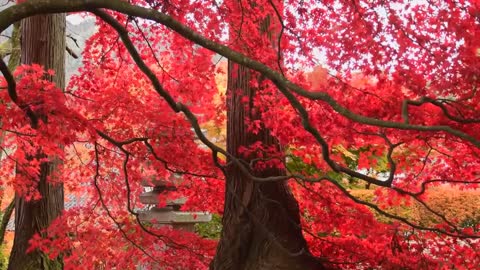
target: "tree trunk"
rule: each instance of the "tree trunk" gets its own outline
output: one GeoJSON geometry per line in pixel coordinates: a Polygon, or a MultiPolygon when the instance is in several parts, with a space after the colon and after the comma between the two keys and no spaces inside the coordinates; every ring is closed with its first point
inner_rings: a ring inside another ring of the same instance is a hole
{"type": "Polygon", "coordinates": [[[12,200],[6,208],[3,214],[0,224],[0,245],[4,245],[3,244],[7,230],[8,222],[10,221],[12,214],[14,210],[15,202],[15,200],[12,200]]]}
{"type": "MultiPolygon", "coordinates": [[[[40,233],[49,226],[54,219],[60,215],[64,207],[64,201],[63,186],[58,184],[53,185],[47,182],[47,177],[51,174],[55,167],[52,156],[52,162],[46,162],[41,164],[38,186],[42,199],[34,201],[28,201],[17,194],[15,198],[15,233],[14,242],[8,268],[10,270],[29,270],[63,269],[63,264],[61,259],[50,260],[46,255],[36,251],[25,253],[29,246],[29,241],[35,233],[40,233]]],[[[62,90],[65,86],[65,35],[66,19],[65,14],[57,14],[53,15],[41,15],[28,18],[22,21],[21,63],[26,64],[38,63],[46,69],[53,69],[56,74],[49,78],[62,90]]],[[[45,116],[37,116],[46,121],[45,116]]],[[[31,127],[36,128],[33,122],[31,127]]],[[[17,173],[22,173],[19,169],[17,173]]]]}
{"type": "MultiPolygon", "coordinates": [[[[313,257],[309,251],[300,226],[300,217],[298,203],[290,191],[286,181],[260,183],[254,182],[243,174],[234,164],[227,166],[226,175],[226,194],[223,221],[223,230],[216,254],[210,268],[217,270],[233,270],[300,269],[304,270],[317,269],[324,269],[320,260],[313,257]]],[[[255,74],[246,68],[229,62],[228,68],[227,107],[227,151],[235,156],[240,157],[238,150],[240,146],[248,146],[255,142],[260,141],[265,145],[272,145],[280,147],[277,141],[272,137],[267,129],[263,128],[256,134],[247,131],[245,119],[249,117],[256,118],[255,113],[242,99],[246,96],[251,98],[254,94],[254,90],[249,85],[250,80],[255,74]]],[[[252,172],[255,176],[281,176],[286,174],[285,169],[270,169],[252,172]]]]}
{"type": "MultiPolygon", "coordinates": [[[[321,261],[311,255],[301,230],[299,206],[288,186],[287,181],[267,182],[262,183],[252,181],[248,176],[244,175],[233,162],[229,162],[226,171],[226,193],[224,210],[222,235],[217,248],[217,252],[210,268],[217,270],[301,270],[309,270],[324,269],[321,261]]],[[[261,142],[263,146],[273,146],[280,151],[280,146],[278,142],[265,127],[261,127],[260,131],[255,134],[247,130],[246,119],[255,120],[260,119],[259,110],[255,109],[253,101],[256,90],[250,85],[251,79],[256,79],[261,85],[261,80],[257,74],[246,68],[229,61],[228,68],[227,103],[227,151],[237,158],[242,156],[239,152],[239,147],[247,147],[256,142],[261,142]]],[[[272,43],[272,47],[276,48],[277,33],[271,30],[271,16],[267,16],[259,25],[259,35],[266,35],[272,43]]],[[[261,170],[251,170],[251,174],[259,177],[280,176],[286,175],[286,170],[278,168],[269,168],[261,170]]],[[[279,11],[282,5],[280,0],[276,5],[279,11]]],[[[252,157],[242,157],[249,163],[252,157]]],[[[253,0],[251,6],[257,5],[253,0]]],[[[244,12],[240,6],[239,12],[244,12]]]]}

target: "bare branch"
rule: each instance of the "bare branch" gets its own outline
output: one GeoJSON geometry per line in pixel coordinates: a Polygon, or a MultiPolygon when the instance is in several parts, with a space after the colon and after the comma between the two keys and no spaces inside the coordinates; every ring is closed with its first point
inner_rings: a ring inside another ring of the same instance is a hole
{"type": "Polygon", "coordinates": [[[93,183],[98,194],[99,195],[99,199],[104,209],[108,216],[114,223],[121,233],[126,240],[148,257],[161,266],[161,262],[154,257],[149,253],[141,246],[131,239],[128,235],[123,228],[122,224],[119,223],[115,218],[104,201],[103,194],[98,183],[98,179],[100,176],[100,166],[99,149],[99,145],[95,142],[94,148],[95,150],[95,160],[96,166],[94,179],[93,183]]]}
{"type": "Polygon", "coordinates": [[[75,59],[78,59],[78,55],[68,46],[66,46],[66,49],[67,53],[75,59]]]}

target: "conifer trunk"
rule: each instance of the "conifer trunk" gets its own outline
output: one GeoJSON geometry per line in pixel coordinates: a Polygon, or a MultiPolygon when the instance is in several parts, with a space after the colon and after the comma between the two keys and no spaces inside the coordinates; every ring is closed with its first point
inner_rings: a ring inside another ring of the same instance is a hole
{"type": "MultiPolygon", "coordinates": [[[[36,251],[25,253],[29,246],[29,241],[35,233],[40,233],[50,225],[53,220],[60,215],[64,207],[63,185],[52,185],[46,181],[55,168],[55,164],[51,162],[46,162],[41,165],[38,185],[38,189],[42,197],[39,201],[27,201],[16,194],[15,201],[15,233],[14,242],[8,268],[10,270],[40,270],[63,269],[62,259],[51,260],[44,254],[36,251]]],[[[55,76],[49,78],[62,90],[65,86],[65,35],[66,19],[65,14],[56,14],[52,15],[41,15],[24,19],[21,24],[22,33],[21,52],[21,64],[28,64],[36,63],[42,65],[46,69],[51,69],[55,70],[55,76]]],[[[44,116],[39,115],[38,118],[46,120],[44,116]]],[[[17,174],[22,172],[18,169],[17,174]]],[[[35,124],[31,126],[36,129],[35,124]]]]}
{"type": "MultiPolygon", "coordinates": [[[[222,233],[215,257],[210,268],[217,270],[307,270],[324,269],[320,261],[312,256],[303,237],[300,222],[300,215],[298,203],[291,192],[286,181],[255,183],[242,173],[235,164],[230,161],[226,171],[226,190],[222,233]]],[[[250,84],[251,80],[260,80],[257,74],[246,68],[229,61],[228,68],[227,103],[227,151],[237,157],[242,157],[238,150],[242,146],[247,147],[254,143],[259,141],[265,146],[273,146],[280,150],[279,142],[271,134],[264,126],[257,134],[247,131],[246,119],[256,120],[260,118],[252,102],[245,102],[246,96],[250,101],[254,98],[256,90],[250,84]]],[[[250,173],[258,177],[281,176],[286,175],[286,170],[277,168],[269,168],[261,171],[255,170],[250,173]]],[[[268,36],[271,41],[273,34],[268,31],[271,18],[267,17],[259,27],[262,33],[268,36]]],[[[247,157],[246,164],[250,163],[247,157]]]]}

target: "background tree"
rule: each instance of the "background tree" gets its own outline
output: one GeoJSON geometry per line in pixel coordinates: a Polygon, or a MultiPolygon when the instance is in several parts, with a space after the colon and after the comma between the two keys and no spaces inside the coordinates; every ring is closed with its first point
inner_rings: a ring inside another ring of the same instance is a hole
{"type": "MultiPolygon", "coordinates": [[[[316,262],[308,250],[307,244],[302,234],[300,224],[300,214],[297,203],[286,181],[260,183],[252,181],[229,157],[226,161],[231,164],[225,168],[226,189],[223,216],[223,230],[211,269],[321,269],[320,261],[316,262]]],[[[257,177],[286,176],[286,168],[269,165],[263,167],[257,166],[270,157],[261,152],[246,153],[241,151],[256,145],[279,152],[282,149],[278,141],[262,123],[261,110],[255,101],[264,86],[263,79],[259,74],[229,60],[228,66],[227,105],[227,152],[236,157],[241,157],[251,165],[249,172],[257,177]]],[[[254,11],[256,7],[262,7],[257,28],[248,29],[250,41],[262,43],[262,52],[276,54],[281,48],[277,43],[280,30],[274,8],[281,12],[282,3],[277,3],[273,6],[266,3],[255,2],[249,4],[254,11]]],[[[235,42],[235,49],[242,50],[243,42],[237,39],[240,34],[241,16],[232,16],[230,26],[230,39],[235,42]]],[[[241,1],[233,1],[229,7],[236,14],[243,14],[241,1]]],[[[277,162],[282,163],[281,154],[277,157],[277,162]]],[[[248,38],[242,35],[242,39],[248,38]]]]}
{"type": "MultiPolygon", "coordinates": [[[[38,251],[28,252],[29,242],[35,234],[39,233],[43,234],[53,220],[61,214],[64,207],[64,200],[63,187],[58,181],[54,181],[56,165],[55,157],[45,153],[41,146],[35,146],[37,152],[27,158],[32,162],[41,161],[39,174],[33,176],[20,165],[16,170],[20,181],[22,177],[35,177],[39,196],[34,199],[28,198],[26,194],[17,193],[15,200],[15,236],[8,269],[63,269],[61,256],[52,260],[44,254],[38,251]]],[[[62,89],[65,87],[65,36],[66,18],[64,14],[34,16],[23,20],[21,26],[21,64],[40,64],[47,70],[54,70],[55,74],[45,75],[47,80],[54,82],[56,86],[62,89]]],[[[33,129],[38,129],[42,122],[48,122],[47,115],[39,111],[30,114],[30,124],[33,129]]],[[[42,99],[33,101],[41,106],[42,99]]]]}

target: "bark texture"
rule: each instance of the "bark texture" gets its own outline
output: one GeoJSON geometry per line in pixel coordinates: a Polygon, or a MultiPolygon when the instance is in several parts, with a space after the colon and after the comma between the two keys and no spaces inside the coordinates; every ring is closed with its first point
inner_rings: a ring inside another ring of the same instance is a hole
{"type": "MultiPolygon", "coordinates": [[[[16,194],[15,201],[15,232],[14,243],[8,266],[8,270],[28,270],[33,269],[38,270],[63,269],[62,259],[51,260],[44,254],[36,251],[25,253],[29,246],[29,241],[35,233],[40,233],[51,224],[54,219],[60,215],[64,207],[64,201],[63,186],[58,184],[52,185],[46,180],[55,168],[54,157],[51,157],[52,162],[46,162],[42,164],[38,181],[38,189],[42,197],[39,201],[27,201],[16,194]]],[[[22,21],[21,64],[27,64],[38,63],[46,68],[55,70],[56,75],[49,78],[60,88],[65,88],[65,35],[66,19],[65,14],[56,14],[52,15],[41,15],[28,18],[22,21]]],[[[41,121],[48,121],[44,115],[37,115],[41,121]]],[[[32,123],[32,127],[36,128],[36,123],[32,123]]]]}
{"type": "MultiPolygon", "coordinates": [[[[237,166],[231,165],[226,168],[226,194],[223,221],[223,229],[217,252],[210,268],[217,270],[239,270],[324,269],[321,262],[310,254],[300,226],[300,217],[298,204],[285,181],[281,182],[258,183],[253,181],[241,173],[237,166]]],[[[249,117],[256,118],[255,109],[241,101],[243,97],[253,97],[255,91],[250,86],[250,79],[256,75],[246,68],[230,62],[228,67],[227,110],[227,151],[235,156],[240,156],[238,150],[240,146],[248,146],[255,142],[260,141],[265,145],[273,145],[280,147],[275,138],[271,136],[268,130],[264,128],[256,134],[247,131],[245,119],[249,117]]],[[[279,169],[269,169],[253,172],[257,176],[278,176],[285,175],[285,170],[279,169]]]]}
{"type": "MultiPolygon", "coordinates": [[[[210,268],[217,270],[308,270],[325,269],[321,261],[310,254],[306,241],[303,236],[300,224],[300,215],[298,203],[291,192],[286,181],[268,182],[261,183],[253,181],[238,168],[232,161],[225,171],[226,181],[226,193],[223,220],[223,228],[221,238],[217,247],[217,252],[210,268]]],[[[253,71],[229,61],[228,66],[227,107],[227,151],[236,157],[241,157],[247,161],[243,164],[250,164],[251,159],[257,157],[242,157],[238,150],[242,146],[247,147],[256,142],[260,142],[265,146],[272,146],[279,150],[281,146],[265,127],[261,127],[260,131],[255,134],[247,130],[247,121],[260,119],[259,110],[254,107],[254,101],[255,93],[259,90],[251,87],[251,81],[256,80],[261,86],[261,78],[253,71]]],[[[271,30],[272,16],[266,16],[264,20],[259,23],[259,33],[266,36],[270,41],[273,49],[278,50],[277,42],[280,29],[271,30]]],[[[251,174],[259,177],[280,176],[286,175],[286,170],[277,168],[270,168],[261,170],[252,170],[251,174]]],[[[281,1],[276,1],[278,10],[282,9],[281,1]]],[[[243,12],[243,8],[239,5],[239,11],[243,12]]],[[[257,5],[253,0],[250,5],[257,5]]]]}

